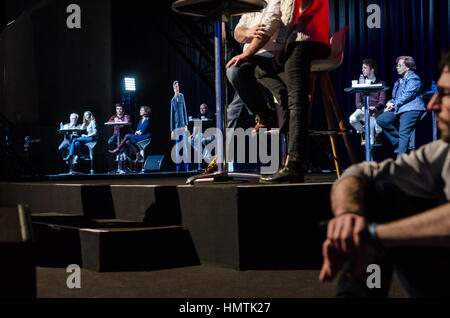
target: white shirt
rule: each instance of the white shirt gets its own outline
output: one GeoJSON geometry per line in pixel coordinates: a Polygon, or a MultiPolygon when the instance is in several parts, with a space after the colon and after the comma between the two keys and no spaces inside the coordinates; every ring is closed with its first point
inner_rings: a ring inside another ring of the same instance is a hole
{"type": "MultiPolygon", "coordinates": [[[[278,36],[278,32],[281,18],[280,4],[280,0],[266,0],[267,6],[260,12],[255,12],[242,15],[242,16],[236,28],[240,27],[243,28],[251,28],[259,24],[265,24],[264,33],[265,35],[270,37],[269,41],[255,54],[260,54],[266,52],[274,52],[276,48],[276,40],[278,36]]],[[[250,44],[248,43],[244,45],[244,52],[250,44]]]]}

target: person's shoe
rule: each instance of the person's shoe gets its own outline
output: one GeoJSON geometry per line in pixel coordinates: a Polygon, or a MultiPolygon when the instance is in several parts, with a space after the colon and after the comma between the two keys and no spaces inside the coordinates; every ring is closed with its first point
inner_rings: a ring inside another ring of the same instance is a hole
{"type": "Polygon", "coordinates": [[[304,181],[304,174],[301,168],[293,164],[289,164],[281,168],[274,174],[270,176],[260,178],[260,182],[265,183],[279,183],[284,182],[299,183],[303,183],[304,181]]]}
{"type": "Polygon", "coordinates": [[[254,136],[258,133],[260,129],[264,129],[270,130],[272,126],[271,122],[274,121],[270,118],[263,118],[257,115],[255,118],[256,125],[255,125],[253,130],[252,132],[252,136],[254,136]]]}
{"type": "Polygon", "coordinates": [[[117,148],[113,150],[108,150],[109,153],[113,154],[117,154],[118,153],[120,149],[118,148],[117,148]]]}
{"type": "Polygon", "coordinates": [[[207,167],[202,173],[203,175],[212,173],[217,171],[218,168],[217,159],[214,159],[207,167]]]}

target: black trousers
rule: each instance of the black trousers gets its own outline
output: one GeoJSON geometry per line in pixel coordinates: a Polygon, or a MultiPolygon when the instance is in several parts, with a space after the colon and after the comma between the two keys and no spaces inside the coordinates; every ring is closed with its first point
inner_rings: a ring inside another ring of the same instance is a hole
{"type": "Polygon", "coordinates": [[[258,67],[256,70],[256,76],[259,81],[270,90],[282,106],[278,112],[280,129],[286,130],[285,125],[289,121],[289,161],[302,164],[305,159],[306,145],[307,135],[308,131],[310,82],[311,68],[311,61],[314,59],[326,59],[330,53],[330,49],[326,44],[318,42],[293,42],[287,48],[284,58],[285,62],[284,66],[284,70],[276,70],[268,66],[258,67]],[[284,105],[287,105],[288,110],[284,105]]]}
{"type": "MultiPolygon", "coordinates": [[[[345,264],[337,288],[337,297],[388,297],[393,271],[397,274],[403,290],[408,297],[450,297],[450,249],[446,248],[418,247],[400,247],[387,250],[380,249],[376,254],[375,259],[372,263],[380,266],[381,274],[381,289],[368,289],[367,284],[367,278],[371,273],[364,273],[359,277],[352,280],[345,280],[344,275],[351,267],[351,262],[345,264]]],[[[400,189],[394,185],[380,181],[369,184],[366,190],[366,215],[369,222],[385,223],[417,214],[439,205],[438,200],[426,199],[409,197],[400,189]]]]}

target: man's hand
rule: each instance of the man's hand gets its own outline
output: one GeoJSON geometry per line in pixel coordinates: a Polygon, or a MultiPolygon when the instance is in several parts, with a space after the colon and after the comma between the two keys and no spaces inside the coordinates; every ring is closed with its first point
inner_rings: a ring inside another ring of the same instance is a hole
{"type": "Polygon", "coordinates": [[[393,111],[395,108],[393,103],[389,102],[386,104],[386,106],[384,112],[386,112],[393,111]]]}
{"type": "Polygon", "coordinates": [[[367,227],[366,219],[362,216],[355,214],[349,213],[340,215],[331,220],[328,224],[327,233],[327,240],[329,240],[334,247],[346,254],[353,252],[354,249],[360,247],[363,240],[363,235],[365,235],[367,227]]]}
{"type": "Polygon", "coordinates": [[[138,130],[137,132],[136,130],[136,135],[142,135],[142,132],[138,130]]]}
{"type": "Polygon", "coordinates": [[[323,260],[323,264],[320,272],[319,279],[322,282],[329,282],[333,281],[337,273],[342,267],[345,261],[345,257],[343,253],[333,246],[332,242],[330,240],[326,240],[323,244],[322,248],[323,260]]]}
{"type": "Polygon", "coordinates": [[[171,134],[171,140],[175,140],[175,131],[172,131],[171,134]]]}
{"type": "Polygon", "coordinates": [[[228,68],[232,66],[237,66],[242,63],[248,60],[249,58],[249,57],[245,52],[241,54],[234,57],[227,63],[226,68],[228,68]]]}
{"type": "Polygon", "coordinates": [[[265,25],[263,24],[259,24],[251,28],[246,29],[244,33],[245,39],[246,37],[246,42],[250,42],[255,38],[261,39],[264,32],[265,25]]]}
{"type": "Polygon", "coordinates": [[[351,266],[349,270],[345,275],[345,279],[351,279],[360,275],[365,271],[367,267],[373,260],[375,253],[373,246],[369,241],[369,237],[366,220],[362,217],[357,215],[345,214],[331,220],[328,226],[327,240],[324,242],[322,251],[324,260],[319,277],[320,282],[331,282],[335,277],[337,273],[343,266],[345,262],[350,261],[351,266]]]}

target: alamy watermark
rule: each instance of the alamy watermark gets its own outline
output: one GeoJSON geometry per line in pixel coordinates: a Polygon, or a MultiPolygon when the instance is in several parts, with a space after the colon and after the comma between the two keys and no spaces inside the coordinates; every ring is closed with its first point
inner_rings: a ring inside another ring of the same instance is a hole
{"type": "Polygon", "coordinates": [[[66,271],[67,273],[71,273],[67,278],[66,282],[66,286],[70,289],[80,289],[81,287],[81,270],[79,265],[73,264],[67,267],[66,271]]]}
{"type": "Polygon", "coordinates": [[[201,122],[196,122],[194,126],[195,135],[191,135],[189,131],[182,128],[178,128],[174,130],[173,140],[176,141],[171,152],[171,159],[175,164],[186,163],[192,163],[192,151],[194,151],[194,158],[193,163],[199,163],[203,162],[210,163],[213,159],[211,154],[216,153],[226,145],[226,149],[227,158],[224,158],[221,155],[217,156],[218,163],[222,164],[224,159],[228,162],[232,161],[236,163],[246,163],[246,153],[248,156],[248,163],[261,163],[261,173],[272,173],[276,172],[279,166],[280,157],[279,150],[279,129],[272,129],[270,132],[266,129],[260,129],[255,135],[253,127],[244,131],[242,128],[226,128],[226,134],[227,142],[223,146],[223,135],[221,130],[216,128],[210,128],[201,134],[202,126],[201,122]],[[233,160],[236,156],[236,161],[233,160]]]}
{"type": "Polygon", "coordinates": [[[79,5],[75,4],[71,4],[67,7],[66,12],[71,14],[67,17],[66,24],[69,29],[81,29],[81,8],[79,5]]]}

